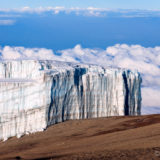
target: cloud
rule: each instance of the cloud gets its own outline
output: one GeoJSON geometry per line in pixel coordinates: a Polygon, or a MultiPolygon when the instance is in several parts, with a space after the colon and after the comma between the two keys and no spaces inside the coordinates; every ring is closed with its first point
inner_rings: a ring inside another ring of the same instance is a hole
{"type": "Polygon", "coordinates": [[[142,109],[142,113],[145,115],[152,114],[160,114],[160,108],[158,107],[143,107],[142,109]]]}
{"type": "Polygon", "coordinates": [[[15,22],[15,20],[9,20],[11,19],[3,20],[5,19],[1,20],[0,21],[0,25],[13,25],[15,22]]]}
{"type": "Polygon", "coordinates": [[[160,47],[150,48],[146,48],[139,45],[134,45],[119,44],[106,48],[105,50],[99,49],[82,48],[81,45],[76,45],[74,48],[62,50],[55,52],[51,50],[43,48],[35,48],[13,47],[7,46],[0,49],[1,59],[50,59],[60,61],[78,62],[92,64],[96,64],[108,67],[108,66],[113,67],[125,68],[133,70],[137,70],[141,73],[143,80],[142,94],[143,102],[143,106],[151,108],[152,107],[160,107],[160,99],[159,101],[160,93],[160,47]]]}
{"type": "Polygon", "coordinates": [[[63,13],[67,14],[72,13],[78,15],[90,16],[103,17],[120,17],[127,18],[144,17],[160,17],[160,10],[143,10],[125,9],[117,9],[99,8],[92,7],[84,8],[74,7],[70,8],[66,8],[62,6],[58,6],[54,7],[50,6],[48,7],[44,7],[32,8],[28,6],[26,6],[26,7],[10,9],[0,9],[0,12],[3,13],[12,13],[29,14],[36,14],[49,13],[56,14],[63,13]]]}
{"type": "MultiPolygon", "coordinates": [[[[151,107],[155,106],[159,106],[160,107],[160,86],[155,87],[157,88],[152,87],[154,88],[151,88],[151,85],[150,88],[148,87],[143,88],[142,96],[143,98],[143,106],[151,107]]],[[[160,110],[160,108],[158,109],[160,110]]]]}
{"type": "Polygon", "coordinates": [[[38,58],[38,60],[49,59],[47,60],[51,59],[59,61],[65,61],[60,57],[55,55],[53,51],[49,49],[41,48],[29,48],[19,47],[15,47],[5,46],[4,48],[0,48],[1,61],[2,60],[6,60],[11,59],[9,60],[24,59],[33,59],[37,60],[38,58]]]}
{"type": "Polygon", "coordinates": [[[62,6],[52,7],[44,7],[32,8],[27,6],[22,8],[8,9],[0,9],[0,12],[5,13],[19,13],[24,14],[22,13],[35,14],[39,14],[46,13],[59,14],[61,12],[66,13],[64,14],[75,13],[77,15],[94,16],[101,16],[105,14],[102,12],[110,11],[107,9],[95,8],[91,7],[85,8],[77,8],[79,7],[71,8],[66,8],[62,6]]]}
{"type": "Polygon", "coordinates": [[[14,13],[38,13],[51,12],[55,12],[55,14],[60,13],[58,12],[63,11],[67,10],[63,7],[58,7],[60,6],[54,7],[43,7],[33,8],[26,6],[27,7],[19,8],[5,9],[0,9],[0,12],[5,13],[13,12],[14,13]]]}

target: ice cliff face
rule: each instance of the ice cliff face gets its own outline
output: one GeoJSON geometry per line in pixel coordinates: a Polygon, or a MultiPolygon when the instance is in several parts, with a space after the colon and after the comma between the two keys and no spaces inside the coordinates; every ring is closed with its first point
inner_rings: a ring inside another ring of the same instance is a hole
{"type": "Polygon", "coordinates": [[[80,119],[102,117],[124,115],[139,115],[141,111],[141,78],[139,73],[121,69],[109,69],[94,65],[76,64],[52,61],[45,61],[24,60],[20,61],[1,61],[0,64],[0,139],[6,140],[10,137],[15,136],[20,137],[25,134],[42,131],[51,125],[60,122],[71,119],[80,119]]]}

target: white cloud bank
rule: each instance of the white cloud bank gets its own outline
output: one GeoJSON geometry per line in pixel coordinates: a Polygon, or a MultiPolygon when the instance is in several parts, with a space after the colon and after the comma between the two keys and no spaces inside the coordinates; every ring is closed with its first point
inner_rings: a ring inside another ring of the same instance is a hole
{"type": "Polygon", "coordinates": [[[127,68],[133,70],[138,70],[142,74],[143,80],[142,96],[143,100],[143,106],[148,107],[160,107],[160,47],[150,48],[145,48],[139,45],[131,45],[131,46],[124,44],[117,44],[117,45],[105,48],[106,50],[99,49],[95,49],[83,48],[79,45],[77,45],[73,48],[64,50],[57,51],[58,55],[51,50],[43,48],[34,48],[14,47],[6,46],[0,49],[0,53],[1,59],[51,59],[61,61],[79,62],[84,63],[97,64],[105,66],[110,66],[123,68],[127,68]]]}
{"type": "Polygon", "coordinates": [[[111,17],[122,17],[126,18],[143,17],[160,17],[160,10],[149,10],[123,9],[118,9],[100,8],[91,7],[85,8],[74,7],[70,8],[66,8],[62,6],[58,6],[54,7],[50,6],[48,7],[44,7],[32,8],[28,6],[20,8],[4,9],[0,8],[0,13],[17,13],[21,14],[25,13],[30,14],[35,14],[50,13],[54,14],[65,13],[65,14],[74,13],[77,15],[91,16],[100,17],[106,16],[111,17]]]}
{"type": "Polygon", "coordinates": [[[45,59],[54,59],[58,61],[59,60],[61,60],[61,58],[55,55],[52,50],[47,49],[43,48],[29,48],[19,47],[15,47],[5,46],[4,48],[0,48],[0,55],[2,60],[4,59],[8,60],[9,59],[15,60],[16,59],[40,59],[38,60],[45,59]]]}

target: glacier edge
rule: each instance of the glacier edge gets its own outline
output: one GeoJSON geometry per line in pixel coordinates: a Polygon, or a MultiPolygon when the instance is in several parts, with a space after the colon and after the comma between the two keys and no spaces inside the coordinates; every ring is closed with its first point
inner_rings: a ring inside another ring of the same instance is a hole
{"type": "Polygon", "coordinates": [[[139,73],[124,69],[106,68],[100,66],[83,64],[76,64],[64,62],[29,60],[22,60],[20,61],[1,61],[0,64],[0,139],[5,140],[14,136],[20,137],[23,135],[45,130],[48,126],[71,119],[81,119],[102,117],[130,115],[141,115],[141,77],[139,73]]]}

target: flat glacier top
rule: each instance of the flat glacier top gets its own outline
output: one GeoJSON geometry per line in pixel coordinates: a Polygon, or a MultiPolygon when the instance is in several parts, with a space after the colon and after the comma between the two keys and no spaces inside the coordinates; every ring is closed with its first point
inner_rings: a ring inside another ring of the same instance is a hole
{"type": "Polygon", "coordinates": [[[138,71],[131,71],[127,69],[117,68],[115,68],[111,66],[105,67],[98,65],[92,64],[76,63],[70,62],[66,62],[50,60],[2,60],[4,61],[0,61],[0,83],[6,82],[9,83],[22,83],[33,82],[40,77],[41,77],[42,74],[50,75],[54,75],[65,72],[71,70],[75,71],[74,70],[79,68],[84,69],[88,72],[86,73],[95,74],[113,74],[125,72],[130,72],[134,74],[134,75],[139,74],[138,71]]]}
{"type": "MultiPolygon", "coordinates": [[[[56,67],[58,68],[62,68],[66,69],[69,68],[84,67],[86,68],[91,67],[89,68],[94,67],[100,67],[111,70],[130,70],[126,68],[120,68],[113,66],[108,65],[108,66],[106,65],[105,67],[100,64],[101,65],[93,64],[82,63],[68,62],[61,61],[51,60],[34,60],[26,59],[22,59],[20,60],[0,60],[0,64],[13,63],[31,63],[35,62],[33,63],[47,64],[54,65],[55,68],[53,69],[56,69],[56,67]]],[[[137,72],[137,70],[134,71],[137,72]]]]}

